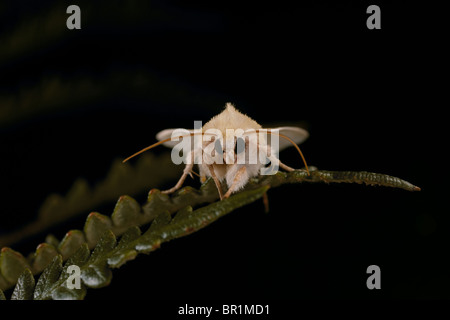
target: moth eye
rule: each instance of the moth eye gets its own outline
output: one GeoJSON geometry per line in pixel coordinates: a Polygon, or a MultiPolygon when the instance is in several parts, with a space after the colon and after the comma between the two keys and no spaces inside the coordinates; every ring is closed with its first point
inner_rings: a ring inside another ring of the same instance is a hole
{"type": "Polygon", "coordinates": [[[215,151],[220,154],[224,153],[223,152],[221,143],[220,139],[217,139],[215,142],[215,151]]]}
{"type": "Polygon", "coordinates": [[[243,138],[237,138],[235,146],[235,153],[238,154],[243,153],[241,152],[245,151],[245,142],[243,138]]]}

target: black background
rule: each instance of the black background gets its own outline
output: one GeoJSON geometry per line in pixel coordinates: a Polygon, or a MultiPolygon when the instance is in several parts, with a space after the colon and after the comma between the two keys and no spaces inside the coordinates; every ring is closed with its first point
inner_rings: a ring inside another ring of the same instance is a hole
{"type": "MultiPolygon", "coordinates": [[[[62,110],[27,117],[1,127],[1,232],[8,232],[33,219],[44,198],[53,191],[64,195],[77,177],[85,177],[93,185],[105,176],[113,158],[123,158],[152,143],[157,132],[168,127],[193,127],[193,120],[207,121],[221,110],[228,100],[261,124],[302,122],[310,131],[310,138],[301,146],[309,165],[329,170],[365,170],[397,176],[423,188],[419,193],[387,188],[352,185],[296,185],[280,187],[269,192],[270,213],[265,215],[261,201],[235,211],[202,231],[163,245],[161,249],[137,259],[114,271],[111,286],[88,290],[87,299],[188,299],[411,298],[448,298],[450,262],[448,252],[450,221],[445,203],[447,174],[443,156],[446,144],[440,142],[445,130],[444,100],[439,99],[445,87],[444,68],[441,58],[445,56],[439,7],[422,4],[376,1],[382,12],[382,30],[367,30],[366,23],[368,2],[360,1],[336,3],[323,1],[254,3],[193,1],[130,1],[128,5],[143,9],[127,11],[121,1],[100,1],[89,5],[79,0],[82,16],[82,30],[67,30],[65,24],[51,28],[62,28],[60,37],[0,61],[0,95],[20,98],[21,92],[54,77],[68,83],[90,78],[93,93],[112,77],[118,78],[116,88],[86,102],[78,102],[76,93],[64,102],[71,106],[62,110]],[[142,74],[154,79],[145,94],[132,91],[124,75],[142,74]],[[368,290],[366,268],[373,264],[381,267],[381,290],[368,290]],[[139,13],[137,17],[127,16],[127,12],[139,13]]],[[[65,1],[20,1],[0,6],[2,39],[6,38],[23,23],[43,16],[59,5],[65,22],[65,1]]],[[[303,166],[297,152],[292,148],[281,153],[281,159],[290,166],[303,166]]],[[[44,240],[44,234],[12,248],[27,253],[44,240]]],[[[84,217],[51,232],[61,238],[68,229],[82,228],[84,217]]],[[[112,205],[94,209],[109,215],[113,209],[112,205]]],[[[44,28],[35,35],[45,39],[44,28]]]]}

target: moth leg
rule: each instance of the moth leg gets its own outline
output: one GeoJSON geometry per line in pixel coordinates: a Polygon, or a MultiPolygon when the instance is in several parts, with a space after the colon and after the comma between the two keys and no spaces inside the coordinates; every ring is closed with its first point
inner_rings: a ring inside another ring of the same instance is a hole
{"type": "Polygon", "coordinates": [[[295,171],[295,169],[290,167],[286,165],[280,161],[279,162],[279,166],[283,169],[290,172],[295,171]]]}
{"type": "Polygon", "coordinates": [[[208,168],[210,172],[211,176],[213,179],[215,183],[219,193],[220,199],[221,201],[223,198],[223,194],[220,182],[215,174],[215,172],[213,166],[208,166],[208,168]]]}
{"type": "Polygon", "coordinates": [[[200,181],[202,184],[206,182],[207,179],[205,171],[204,166],[199,165],[199,171],[200,181]]]}
{"type": "Polygon", "coordinates": [[[187,157],[190,157],[191,161],[187,164],[186,165],[183,171],[183,173],[179,180],[175,186],[167,190],[161,191],[161,193],[165,194],[169,194],[174,192],[181,188],[187,176],[189,175],[193,178],[191,171],[192,171],[194,163],[194,153],[191,151],[188,155],[187,157]]]}
{"type": "Polygon", "coordinates": [[[266,213],[270,212],[269,211],[269,201],[267,193],[267,192],[268,191],[264,192],[262,198],[264,206],[265,212],[266,213]]]}
{"type": "Polygon", "coordinates": [[[240,183],[241,177],[246,174],[246,168],[247,167],[243,166],[237,171],[232,184],[224,196],[224,199],[228,198],[237,188],[240,183]]]}
{"type": "Polygon", "coordinates": [[[294,170],[299,170],[306,171],[306,169],[295,169],[288,166],[284,164],[280,161],[279,162],[280,167],[289,172],[296,171],[294,170]]]}
{"type": "Polygon", "coordinates": [[[214,167],[212,165],[208,165],[208,168],[210,172],[211,176],[213,179],[215,183],[219,193],[220,199],[221,201],[223,198],[223,194],[220,182],[215,174],[214,167]]]}

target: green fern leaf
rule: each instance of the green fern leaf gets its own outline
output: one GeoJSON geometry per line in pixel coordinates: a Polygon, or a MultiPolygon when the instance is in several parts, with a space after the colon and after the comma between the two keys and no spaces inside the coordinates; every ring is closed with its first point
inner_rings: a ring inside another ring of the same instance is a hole
{"type": "MultiPolygon", "coordinates": [[[[137,162],[133,168],[129,163],[123,164],[118,158],[112,163],[111,168],[104,180],[91,189],[84,179],[77,179],[64,197],[53,193],[47,197],[38,212],[37,220],[12,233],[0,236],[0,247],[7,246],[20,240],[43,231],[48,228],[77,215],[83,214],[87,211],[106,203],[114,201],[122,194],[136,194],[147,191],[153,185],[158,185],[166,180],[175,179],[179,174],[179,168],[172,163],[168,154],[164,154],[158,157],[145,153],[137,162]]],[[[117,212],[111,217],[116,225],[123,225],[123,233],[127,228],[126,221],[133,221],[126,211],[128,206],[141,207],[131,197],[123,196],[117,201],[123,208],[117,205],[117,212]]],[[[96,241],[91,239],[91,244],[95,245],[96,241]]],[[[57,244],[46,241],[56,247],[57,244]]]]}
{"type": "Polygon", "coordinates": [[[18,280],[12,295],[11,300],[31,300],[33,296],[33,293],[35,285],[35,281],[32,272],[27,267],[23,272],[18,279],[18,280]]]}
{"type": "Polygon", "coordinates": [[[310,175],[301,170],[288,173],[282,173],[251,180],[244,191],[236,194],[225,200],[213,202],[219,197],[211,178],[198,190],[186,186],[171,198],[155,189],[150,191],[147,203],[141,208],[132,197],[124,196],[119,198],[111,218],[94,212],[87,217],[83,231],[75,230],[69,231],[61,242],[51,236],[46,238],[52,243],[40,245],[31,259],[32,270],[30,271],[30,263],[19,253],[7,248],[3,248],[0,257],[0,281],[1,289],[5,289],[18,281],[13,293],[14,299],[30,298],[30,288],[34,288],[34,280],[30,279],[31,271],[38,273],[46,266],[32,295],[36,299],[83,299],[88,288],[98,288],[106,286],[112,281],[112,268],[118,268],[128,261],[135,259],[139,253],[149,253],[159,248],[162,243],[184,236],[201,229],[237,208],[259,199],[269,188],[287,183],[315,182],[362,183],[402,188],[411,191],[421,190],[419,188],[403,180],[385,175],[365,172],[337,172],[312,170],[310,175]],[[79,289],[71,289],[66,285],[69,278],[68,269],[72,265],[77,265],[81,272],[81,284],[79,289]],[[142,234],[139,226],[152,222],[147,231],[142,234]],[[194,210],[193,206],[208,202],[212,203],[194,210]],[[118,243],[115,237],[122,235],[118,243]],[[63,259],[68,259],[62,268],[63,259]],[[93,248],[92,254],[88,248],[93,248]]]}
{"type": "Polygon", "coordinates": [[[62,270],[62,255],[58,255],[54,257],[51,263],[44,271],[39,278],[34,291],[34,300],[44,300],[51,299],[52,294],[51,293],[52,288],[54,284],[58,279],[62,270]]]}
{"type": "Polygon", "coordinates": [[[22,254],[13,250],[9,248],[5,247],[6,248],[2,248],[0,256],[0,271],[2,275],[5,282],[12,284],[16,283],[18,279],[21,275],[25,269],[31,268],[27,261],[22,254]]]}

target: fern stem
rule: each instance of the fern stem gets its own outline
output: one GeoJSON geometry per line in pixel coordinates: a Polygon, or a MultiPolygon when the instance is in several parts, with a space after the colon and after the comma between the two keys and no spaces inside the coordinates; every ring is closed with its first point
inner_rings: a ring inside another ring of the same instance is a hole
{"type": "Polygon", "coordinates": [[[315,183],[321,182],[328,183],[353,183],[370,185],[375,186],[380,186],[398,188],[409,191],[420,191],[420,188],[406,181],[399,178],[384,174],[362,171],[357,172],[353,171],[334,171],[318,170],[314,168],[310,170],[310,176],[305,170],[298,170],[288,173],[279,172],[275,175],[267,177],[260,182],[262,184],[268,184],[273,187],[288,183],[300,183],[304,182],[315,183]]]}

